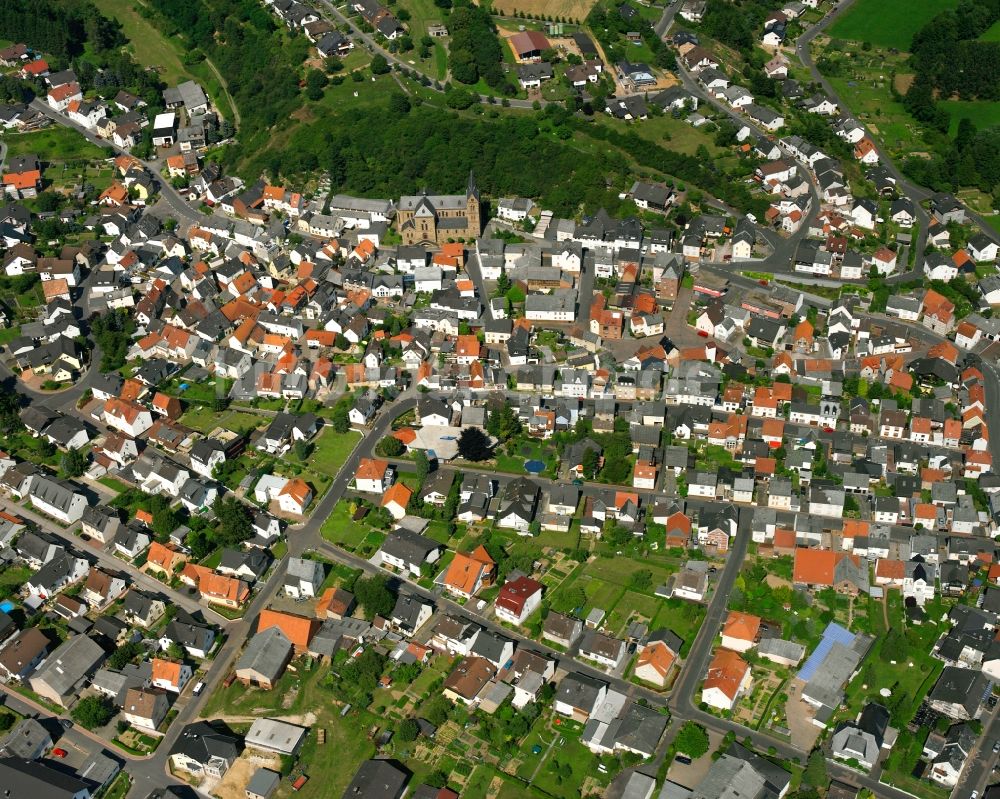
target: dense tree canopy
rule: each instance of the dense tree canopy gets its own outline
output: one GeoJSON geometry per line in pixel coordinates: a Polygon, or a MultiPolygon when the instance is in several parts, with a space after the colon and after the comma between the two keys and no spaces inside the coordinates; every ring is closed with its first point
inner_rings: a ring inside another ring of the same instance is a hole
{"type": "Polygon", "coordinates": [[[477,462],[489,459],[492,455],[492,448],[489,438],[479,428],[469,427],[463,430],[458,441],[458,447],[459,455],[466,460],[477,462]]]}
{"type": "Polygon", "coordinates": [[[270,127],[280,121],[286,121],[296,106],[300,94],[299,79],[300,70],[308,55],[309,43],[303,35],[290,35],[281,29],[266,8],[254,0],[151,0],[164,36],[182,36],[190,49],[197,48],[209,56],[226,80],[241,115],[241,141],[250,151],[268,141],[270,127]]]}
{"type": "Polygon", "coordinates": [[[389,588],[386,579],[379,575],[361,579],[356,582],[354,588],[355,596],[362,607],[366,618],[370,620],[377,615],[386,616],[391,613],[397,599],[389,588]]]}
{"type": "Polygon", "coordinates": [[[918,92],[933,90],[945,98],[956,95],[964,99],[1000,100],[1000,42],[977,41],[978,37],[1000,18],[1000,0],[964,0],[956,8],[942,11],[915,34],[911,47],[911,64],[916,73],[915,85],[918,92]]]}
{"type": "Polygon", "coordinates": [[[89,0],[5,0],[0,5],[0,35],[7,39],[29,43],[35,49],[67,62],[72,58],[83,53],[88,46],[95,54],[122,45],[126,42],[118,24],[102,15],[89,0]]]}
{"type": "Polygon", "coordinates": [[[449,65],[453,78],[458,82],[470,85],[477,83],[481,78],[492,88],[501,90],[509,84],[502,69],[503,56],[495,25],[488,10],[479,5],[463,4],[454,8],[447,21],[447,25],[451,38],[449,49],[449,65]]]}

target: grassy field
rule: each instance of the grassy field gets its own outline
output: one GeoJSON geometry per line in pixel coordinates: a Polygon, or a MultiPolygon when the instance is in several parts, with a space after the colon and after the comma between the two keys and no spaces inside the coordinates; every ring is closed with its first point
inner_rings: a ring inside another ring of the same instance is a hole
{"type": "Polygon", "coordinates": [[[356,717],[352,714],[346,718],[333,717],[329,710],[330,706],[327,702],[325,713],[326,744],[319,746],[315,733],[309,733],[300,753],[300,761],[307,766],[310,779],[299,792],[291,795],[300,796],[304,799],[343,795],[361,762],[375,755],[374,747],[366,734],[367,722],[376,723],[377,719],[369,714],[363,714],[356,717]]]}
{"type": "Polygon", "coordinates": [[[979,37],[979,41],[994,42],[1000,42],[1000,21],[996,22],[979,37]]]}
{"type": "Polygon", "coordinates": [[[957,0],[857,0],[854,6],[835,22],[829,31],[830,37],[860,41],[867,41],[874,45],[897,48],[904,51],[909,49],[914,34],[937,14],[946,9],[957,7],[957,0]]]}
{"type": "Polygon", "coordinates": [[[1000,125],[1000,103],[987,101],[969,101],[949,100],[940,102],[939,105],[950,114],[951,118],[949,129],[949,135],[954,136],[957,131],[959,123],[962,118],[967,118],[971,120],[977,129],[981,130],[990,127],[1000,125]]]}
{"type": "MultiPolygon", "coordinates": [[[[353,431],[342,434],[335,432],[331,426],[323,430],[315,443],[314,449],[303,464],[314,470],[332,477],[336,476],[358,442],[359,434],[353,431]]],[[[291,453],[288,458],[293,462],[300,462],[291,453]]]]}
{"type": "Polygon", "coordinates": [[[332,543],[352,550],[356,549],[369,534],[370,527],[362,522],[356,522],[352,520],[348,502],[339,501],[328,518],[323,521],[321,528],[321,536],[332,543]]]}
{"type": "Polygon", "coordinates": [[[407,26],[415,43],[427,32],[429,25],[443,23],[445,11],[434,4],[433,0],[401,0],[400,5],[412,14],[407,26]]]}
{"type": "Polygon", "coordinates": [[[856,68],[856,77],[830,77],[830,82],[852,112],[860,118],[885,145],[893,155],[902,151],[909,152],[926,149],[918,126],[908,114],[902,104],[893,100],[887,80],[879,82],[875,73],[876,67],[869,68],[852,59],[852,67],[856,68]]]}
{"type": "Polygon", "coordinates": [[[144,66],[156,67],[164,81],[171,85],[193,77],[182,64],[178,49],[160,35],[156,28],[136,10],[139,3],[134,0],[95,0],[95,4],[102,13],[119,21],[125,35],[132,44],[131,49],[137,61],[144,66]]]}
{"type": "Polygon", "coordinates": [[[224,117],[233,121],[234,110],[216,74],[207,61],[186,67],[180,58],[184,48],[180,41],[172,41],[163,37],[155,25],[140,14],[137,10],[141,5],[140,0],[97,0],[95,4],[103,14],[118,20],[131,44],[130,49],[139,64],[157,69],[160,75],[169,86],[189,79],[197,81],[204,88],[224,117]]]}
{"type": "Polygon", "coordinates": [[[31,154],[37,155],[42,162],[63,162],[79,160],[93,160],[107,158],[107,153],[101,148],[87,141],[82,134],[64,126],[54,126],[41,130],[28,133],[8,134],[3,136],[8,148],[8,159],[18,155],[31,154]]]}
{"type": "MultiPolygon", "coordinates": [[[[669,114],[657,117],[652,117],[633,127],[635,133],[654,142],[662,144],[671,150],[687,154],[694,155],[700,146],[705,146],[713,157],[729,155],[728,151],[715,145],[714,136],[689,124],[682,118],[675,119],[669,114]]],[[[599,123],[617,130],[621,130],[621,122],[610,117],[606,113],[594,116],[599,123]]]]}
{"type": "Polygon", "coordinates": [[[181,424],[203,433],[208,433],[219,427],[241,434],[251,431],[267,423],[267,418],[250,413],[242,413],[236,410],[221,414],[213,409],[204,407],[193,407],[186,411],[179,420],[181,424]]]}

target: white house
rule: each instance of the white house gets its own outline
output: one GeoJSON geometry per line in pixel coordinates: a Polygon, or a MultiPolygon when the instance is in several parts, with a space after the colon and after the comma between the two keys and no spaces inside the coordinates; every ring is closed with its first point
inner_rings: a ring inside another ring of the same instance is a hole
{"type": "Polygon", "coordinates": [[[56,519],[65,524],[72,524],[80,520],[88,503],[84,495],[75,491],[66,484],[62,483],[41,475],[35,475],[30,478],[30,485],[27,491],[27,495],[33,506],[42,513],[56,519]]]}
{"type": "Polygon", "coordinates": [[[516,625],[520,625],[540,606],[543,590],[542,584],[530,578],[523,576],[504,584],[495,602],[495,615],[501,620],[516,625]]]}

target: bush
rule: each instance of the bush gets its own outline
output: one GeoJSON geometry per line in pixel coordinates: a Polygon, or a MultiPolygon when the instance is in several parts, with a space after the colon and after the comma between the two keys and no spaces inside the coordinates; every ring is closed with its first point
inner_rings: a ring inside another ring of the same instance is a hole
{"type": "Polygon", "coordinates": [[[101,696],[87,696],[79,701],[71,712],[72,718],[84,728],[90,730],[105,726],[115,716],[116,710],[108,698],[101,696]]]}

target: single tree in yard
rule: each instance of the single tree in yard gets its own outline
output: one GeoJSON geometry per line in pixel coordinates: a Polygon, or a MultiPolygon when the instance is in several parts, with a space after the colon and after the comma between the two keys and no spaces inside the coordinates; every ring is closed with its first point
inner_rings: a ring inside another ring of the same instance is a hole
{"type": "Polygon", "coordinates": [[[405,743],[415,741],[419,735],[420,729],[417,721],[411,718],[407,718],[400,722],[396,735],[397,739],[405,743]]]}
{"type": "Polygon", "coordinates": [[[425,450],[416,449],[413,454],[414,465],[418,480],[422,483],[429,472],[430,468],[430,463],[425,450]]]}
{"type": "Polygon", "coordinates": [[[107,697],[93,695],[82,698],[73,709],[71,713],[74,720],[86,729],[91,730],[105,726],[117,712],[107,697]]]}
{"type": "Polygon", "coordinates": [[[479,428],[469,427],[462,431],[458,443],[458,450],[461,457],[466,460],[475,462],[487,460],[492,456],[492,450],[488,437],[479,428]]]}
{"type": "Polygon", "coordinates": [[[78,450],[74,449],[70,449],[62,456],[60,464],[63,472],[69,477],[78,477],[83,474],[86,469],[87,463],[86,457],[78,450]]]}
{"type": "Polygon", "coordinates": [[[383,457],[398,457],[403,454],[405,447],[403,443],[397,438],[391,435],[387,435],[380,440],[377,446],[377,453],[383,457]]]}
{"type": "Polygon", "coordinates": [[[687,721],[679,731],[674,745],[677,751],[687,755],[693,759],[697,759],[707,753],[709,748],[709,738],[704,728],[695,722],[687,721]]]}
{"type": "Polygon", "coordinates": [[[377,615],[387,616],[391,613],[395,604],[395,596],[389,588],[385,579],[377,575],[359,580],[355,584],[354,590],[357,601],[363,606],[365,617],[370,620],[377,615]]]}
{"type": "Polygon", "coordinates": [[[803,776],[803,782],[812,787],[819,789],[823,789],[827,787],[831,781],[827,771],[826,761],[823,753],[820,748],[815,748],[810,753],[803,776]]]}

